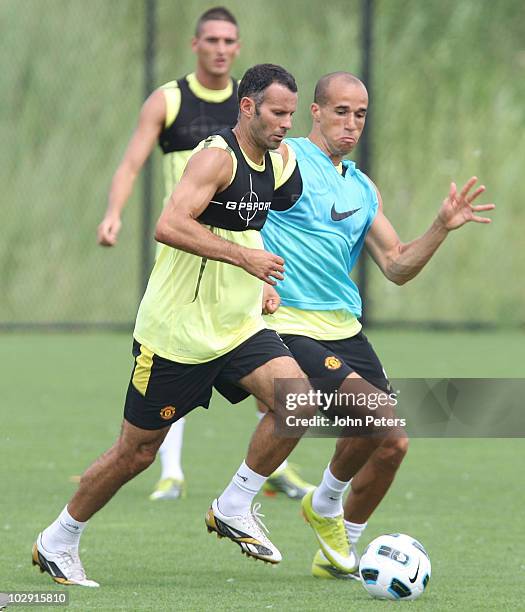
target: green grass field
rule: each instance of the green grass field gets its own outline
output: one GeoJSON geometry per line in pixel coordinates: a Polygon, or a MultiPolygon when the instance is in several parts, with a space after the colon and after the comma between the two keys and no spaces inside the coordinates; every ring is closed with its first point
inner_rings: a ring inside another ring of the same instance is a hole
{"type": "MultiPolygon", "coordinates": [[[[146,498],[159,473],[157,464],[128,485],[92,520],[82,539],[81,556],[90,576],[102,583],[101,589],[70,589],[70,609],[89,610],[383,610],[394,604],[427,610],[523,610],[525,574],[522,510],[525,503],[524,448],[523,439],[415,440],[391,492],[371,520],[362,545],[381,533],[402,531],[421,539],[430,553],[434,571],[428,591],[418,602],[395,604],[371,600],[358,583],[313,580],[309,566],[316,548],[313,534],[300,517],[298,503],[279,498],[260,498],[271,536],[283,553],[284,561],[276,568],[246,559],[232,543],[208,536],[202,519],[210,501],[221,491],[243,458],[249,436],[256,423],[252,401],[233,407],[216,398],[209,413],[199,409],[187,420],[184,461],[189,496],[181,501],[152,503],[146,498]]],[[[111,444],[119,431],[124,393],[130,369],[130,339],[123,335],[3,335],[0,344],[3,386],[0,431],[1,448],[0,591],[58,589],[30,563],[30,549],[36,534],[56,516],[76,487],[69,480],[111,444]]],[[[375,332],[370,335],[391,376],[524,377],[523,334],[440,334],[375,332]]],[[[317,481],[330,456],[333,440],[305,439],[292,455],[308,480],[317,481]]]]}

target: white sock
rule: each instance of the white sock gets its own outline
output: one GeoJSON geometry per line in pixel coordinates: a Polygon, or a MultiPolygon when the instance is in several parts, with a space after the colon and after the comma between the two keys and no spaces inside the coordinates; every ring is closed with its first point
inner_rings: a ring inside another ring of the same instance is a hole
{"type": "Polygon", "coordinates": [[[42,532],[42,544],[47,551],[52,552],[57,552],[72,548],[78,548],[80,537],[87,523],[76,521],[69,513],[66,505],[56,520],[42,532]]]}
{"type": "Polygon", "coordinates": [[[280,465],[273,473],[273,474],[277,474],[284,470],[288,465],[288,461],[286,458],[280,465]]]}
{"type": "Polygon", "coordinates": [[[183,437],[185,418],[183,417],[174,423],[170,428],[159,450],[161,465],[161,479],[170,478],[183,481],[184,479],[181,462],[181,456],[183,441],[183,437]]]}
{"type": "MultiPolygon", "coordinates": [[[[273,474],[277,474],[285,469],[288,465],[288,461],[289,460],[285,459],[276,470],[274,470],[273,474]]],[[[256,415],[259,420],[260,421],[266,414],[265,412],[261,412],[257,407],[256,414],[256,415]]]]}
{"type": "Polygon", "coordinates": [[[267,478],[251,470],[243,461],[230,483],[219,497],[217,502],[220,512],[227,516],[240,516],[250,512],[252,501],[263,485],[267,478]]]}
{"type": "Polygon", "coordinates": [[[361,524],[355,523],[345,520],[344,521],[345,527],[350,541],[354,546],[357,544],[363,532],[367,526],[367,522],[361,524]]]}
{"type": "Polygon", "coordinates": [[[324,471],[323,478],[320,484],[314,491],[312,499],[312,508],[319,515],[327,517],[335,517],[343,513],[342,499],[344,493],[350,482],[344,482],[337,479],[333,476],[328,466],[324,471]]]}

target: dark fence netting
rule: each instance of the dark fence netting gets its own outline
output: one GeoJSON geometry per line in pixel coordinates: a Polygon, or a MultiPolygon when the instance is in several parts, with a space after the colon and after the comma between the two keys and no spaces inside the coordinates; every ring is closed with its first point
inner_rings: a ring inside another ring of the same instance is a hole
{"type": "MultiPolygon", "coordinates": [[[[525,284],[522,280],[525,258],[521,235],[525,220],[521,183],[525,153],[525,15],[520,1],[376,0],[373,4],[373,40],[369,172],[383,195],[385,212],[405,242],[423,233],[432,221],[453,179],[461,184],[474,174],[488,187],[484,200],[498,203],[492,226],[469,226],[453,233],[420,276],[402,288],[389,283],[371,261],[368,266],[368,322],[387,322],[521,325],[525,318],[525,284]]],[[[146,0],[6,0],[0,4],[1,36],[0,177],[2,188],[2,233],[0,241],[1,327],[65,324],[131,326],[142,290],[142,192],[139,179],[124,214],[118,246],[106,250],[96,244],[96,229],[106,208],[109,184],[135,125],[144,96],[146,0]]],[[[309,109],[317,77],[339,69],[361,74],[361,0],[336,0],[326,4],[305,0],[225,1],[238,20],[243,48],[232,73],[239,78],[251,64],[266,62],[282,64],[296,76],[301,94],[292,136],[307,135],[310,126],[309,109]]],[[[193,71],[196,62],[189,46],[197,18],[214,3],[200,1],[148,0],[154,4],[156,28],[154,77],[155,87],[193,71]]],[[[153,225],[161,209],[163,197],[162,160],[158,151],[154,153],[153,225]]]]}

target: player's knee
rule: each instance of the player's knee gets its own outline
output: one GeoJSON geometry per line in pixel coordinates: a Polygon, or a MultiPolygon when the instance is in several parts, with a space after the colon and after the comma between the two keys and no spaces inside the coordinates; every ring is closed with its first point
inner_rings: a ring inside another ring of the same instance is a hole
{"type": "Polygon", "coordinates": [[[313,417],[317,414],[318,406],[314,403],[309,403],[303,406],[298,406],[294,412],[294,416],[301,419],[309,419],[313,417]]]}
{"type": "Polygon", "coordinates": [[[397,470],[401,464],[405,456],[408,451],[409,441],[408,437],[404,436],[400,437],[397,436],[386,439],[377,450],[375,459],[384,470],[397,470]]]}
{"type": "Polygon", "coordinates": [[[402,437],[397,437],[395,440],[395,444],[397,451],[400,455],[400,460],[402,461],[407,453],[408,452],[409,444],[409,439],[406,435],[402,437]]]}
{"type": "Polygon", "coordinates": [[[156,450],[149,446],[140,446],[128,447],[124,445],[119,445],[117,448],[117,456],[116,460],[127,474],[128,477],[133,477],[149,467],[154,462],[156,455],[156,450]]]}
{"type": "Polygon", "coordinates": [[[135,473],[138,473],[148,468],[155,460],[157,451],[149,446],[147,447],[139,447],[136,453],[133,461],[133,465],[135,469],[135,473]]]}
{"type": "Polygon", "coordinates": [[[349,438],[351,437],[340,437],[336,444],[335,456],[340,463],[345,464],[355,463],[357,461],[365,462],[371,456],[372,456],[378,445],[378,440],[371,437],[349,438]]]}
{"type": "Polygon", "coordinates": [[[256,402],[257,407],[257,411],[262,414],[265,414],[270,411],[267,405],[261,401],[257,399],[256,402]]]}
{"type": "Polygon", "coordinates": [[[320,407],[319,400],[304,377],[297,376],[286,381],[286,385],[276,391],[272,410],[278,418],[285,419],[291,415],[298,420],[309,419],[315,416],[320,407]]]}

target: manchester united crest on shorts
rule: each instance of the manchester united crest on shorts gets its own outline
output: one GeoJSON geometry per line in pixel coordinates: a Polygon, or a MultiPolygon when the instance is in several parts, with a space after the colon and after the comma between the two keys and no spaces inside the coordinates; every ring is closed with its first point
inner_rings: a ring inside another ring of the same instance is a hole
{"type": "Polygon", "coordinates": [[[340,360],[340,359],[335,356],[328,356],[330,357],[326,357],[324,364],[327,369],[331,370],[335,370],[340,368],[342,364],[340,360]]]}
{"type": "Polygon", "coordinates": [[[175,414],[176,413],[176,409],[172,406],[166,406],[160,410],[160,417],[164,420],[168,420],[172,418],[175,414]]]}

